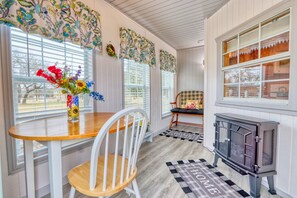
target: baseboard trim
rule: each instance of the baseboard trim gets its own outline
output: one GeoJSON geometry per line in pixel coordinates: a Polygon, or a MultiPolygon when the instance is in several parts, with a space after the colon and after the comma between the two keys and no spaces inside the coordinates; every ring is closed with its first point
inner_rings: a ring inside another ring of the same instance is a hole
{"type": "Polygon", "coordinates": [[[153,133],[153,137],[155,137],[162,133],[163,132],[169,129],[169,127],[165,127],[163,128],[158,130],[154,132],[153,133]]]}

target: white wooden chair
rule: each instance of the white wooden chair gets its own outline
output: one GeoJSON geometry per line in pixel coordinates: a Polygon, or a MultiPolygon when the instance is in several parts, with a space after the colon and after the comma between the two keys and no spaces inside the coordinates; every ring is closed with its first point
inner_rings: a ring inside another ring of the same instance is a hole
{"type": "Polygon", "coordinates": [[[91,159],[90,161],[75,167],[68,172],[68,178],[71,188],[69,197],[73,198],[76,190],[85,195],[95,197],[108,197],[119,192],[124,189],[125,189],[128,194],[133,193],[139,198],[141,197],[136,180],[136,176],[137,170],[136,165],[138,153],[147,128],[148,118],[146,112],[140,109],[129,108],[121,111],[112,116],[102,127],[94,141],[91,154],[91,159]],[[116,126],[115,138],[114,153],[110,152],[109,138],[110,134],[109,131],[112,126],[116,126]],[[119,146],[120,122],[124,122],[123,139],[123,146],[119,146]],[[104,141],[105,138],[105,150],[103,155],[100,155],[100,149],[101,145],[104,141]],[[132,182],[132,190],[129,187],[132,182]],[[122,155],[119,154],[122,148],[122,155]]]}

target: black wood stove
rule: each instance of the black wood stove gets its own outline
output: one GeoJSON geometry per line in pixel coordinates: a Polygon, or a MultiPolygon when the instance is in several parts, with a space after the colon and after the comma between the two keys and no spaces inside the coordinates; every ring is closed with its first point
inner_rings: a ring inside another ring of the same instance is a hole
{"type": "Polygon", "coordinates": [[[215,138],[214,149],[215,155],[214,166],[217,166],[218,159],[222,157],[222,161],[243,175],[249,174],[250,186],[250,193],[252,197],[260,197],[260,192],[262,177],[267,177],[269,188],[269,192],[272,194],[276,194],[274,187],[274,179],[273,177],[276,173],[275,169],[276,163],[277,128],[279,123],[272,121],[239,115],[225,113],[227,114],[216,114],[215,131],[215,138]]]}

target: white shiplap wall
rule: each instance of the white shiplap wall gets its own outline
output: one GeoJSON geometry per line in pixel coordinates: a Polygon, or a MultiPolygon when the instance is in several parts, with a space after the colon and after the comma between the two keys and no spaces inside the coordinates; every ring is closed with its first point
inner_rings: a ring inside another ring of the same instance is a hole
{"type": "MultiPolygon", "coordinates": [[[[157,61],[157,65],[155,68],[151,68],[151,105],[151,116],[152,130],[157,131],[168,126],[170,121],[169,117],[161,119],[161,83],[159,64],[159,52],[161,48],[176,56],[176,50],[135,22],[102,0],[81,0],[93,9],[98,10],[101,16],[104,54],[95,53],[94,59],[96,64],[95,69],[94,79],[96,82],[96,90],[100,91],[105,97],[106,101],[103,103],[95,103],[95,107],[97,111],[105,112],[108,111],[117,111],[122,109],[123,96],[122,89],[122,68],[121,61],[107,56],[105,50],[106,46],[110,40],[117,50],[119,50],[119,45],[120,41],[119,36],[119,27],[127,27],[146,37],[150,40],[155,43],[157,61]]],[[[0,109],[0,149],[2,160],[4,198],[17,198],[25,196],[25,180],[24,171],[19,172],[8,176],[6,149],[3,139],[5,141],[4,118],[3,113],[0,109]]],[[[63,176],[66,176],[68,171],[73,167],[85,161],[89,160],[90,156],[90,148],[86,148],[77,152],[64,156],[62,160],[63,164],[63,176]]],[[[48,163],[43,163],[35,167],[36,190],[38,190],[40,195],[47,194],[49,190],[48,163]]],[[[0,108],[1,110],[3,105],[2,91],[0,85],[0,108]]]]}
{"type": "Polygon", "coordinates": [[[215,105],[216,95],[217,53],[217,45],[214,39],[260,13],[278,3],[284,3],[280,0],[231,0],[211,17],[205,21],[205,44],[206,63],[205,72],[205,90],[207,90],[205,96],[205,140],[204,145],[210,149],[213,149],[214,135],[214,129],[213,124],[215,120],[214,113],[221,112],[229,112],[273,120],[280,122],[278,137],[277,154],[277,167],[276,186],[279,193],[285,193],[285,196],[297,197],[297,117],[272,113],[266,113],[258,111],[252,111],[240,109],[220,107],[215,105]]]}
{"type": "Polygon", "coordinates": [[[204,68],[203,64],[204,56],[204,48],[202,47],[194,47],[196,48],[191,48],[179,50],[177,52],[177,84],[178,92],[186,90],[203,90],[204,88],[204,68]]]}
{"type": "Polygon", "coordinates": [[[96,90],[99,90],[103,94],[105,98],[105,102],[95,102],[95,107],[97,111],[104,112],[115,112],[121,110],[123,105],[122,102],[123,95],[122,88],[122,68],[121,61],[111,57],[107,56],[102,56],[95,53],[95,63],[96,61],[95,70],[95,74],[96,90]]]}
{"type": "MultiPolygon", "coordinates": [[[[161,81],[160,72],[159,53],[161,49],[165,50],[176,56],[177,51],[162,40],[137,23],[132,20],[110,5],[102,0],[99,1],[95,0],[84,0],[91,7],[96,8],[102,16],[102,24],[103,46],[104,50],[109,40],[113,43],[117,51],[119,51],[119,42],[120,44],[119,31],[119,27],[127,27],[133,30],[152,41],[155,45],[156,57],[157,62],[156,67],[152,68],[150,72],[151,76],[151,105],[151,115],[150,119],[152,124],[150,129],[157,131],[167,126],[170,121],[170,118],[161,119],[161,81]]],[[[105,50],[102,55],[96,53],[96,72],[95,77],[97,89],[103,93],[107,101],[96,105],[98,111],[117,111],[123,108],[123,94],[122,90],[123,86],[122,81],[122,66],[121,61],[107,56],[105,50]]]]}

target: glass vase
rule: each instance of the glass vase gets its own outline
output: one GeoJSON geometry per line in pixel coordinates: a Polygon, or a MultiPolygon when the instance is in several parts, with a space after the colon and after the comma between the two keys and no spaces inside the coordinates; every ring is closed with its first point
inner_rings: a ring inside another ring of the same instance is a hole
{"type": "Polygon", "coordinates": [[[79,99],[78,95],[74,95],[68,94],[67,97],[67,103],[68,117],[68,121],[73,122],[78,122],[79,120],[79,99]]]}

